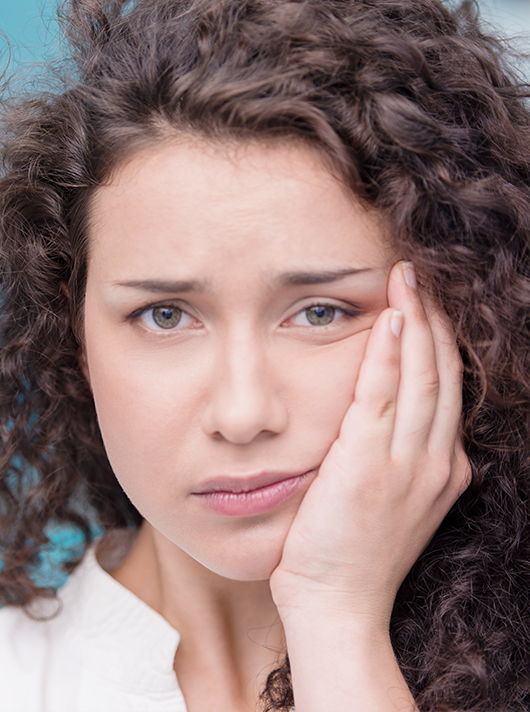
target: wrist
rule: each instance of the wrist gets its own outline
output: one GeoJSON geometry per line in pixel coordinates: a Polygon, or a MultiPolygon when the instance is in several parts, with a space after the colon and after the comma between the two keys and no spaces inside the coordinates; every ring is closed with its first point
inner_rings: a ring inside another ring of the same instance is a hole
{"type": "Polygon", "coordinates": [[[341,618],[334,612],[325,612],[317,615],[290,610],[282,619],[290,662],[296,712],[320,712],[325,708],[346,709],[350,712],[417,712],[413,698],[400,671],[391,643],[388,626],[364,615],[352,615],[341,618]]]}
{"type": "Polygon", "coordinates": [[[326,641],[332,641],[334,645],[347,648],[351,653],[359,652],[364,656],[372,650],[377,657],[383,649],[392,650],[390,638],[389,623],[386,618],[375,615],[342,610],[338,608],[333,610],[305,610],[290,607],[279,611],[287,643],[289,650],[294,644],[302,646],[309,642],[327,645],[326,641]]]}
{"type": "Polygon", "coordinates": [[[389,634],[389,627],[393,601],[388,601],[384,598],[376,599],[372,597],[354,596],[329,590],[324,593],[320,592],[311,594],[294,594],[282,596],[280,600],[274,599],[281,619],[285,629],[291,626],[302,629],[306,626],[312,628],[317,625],[327,629],[337,627],[351,632],[362,637],[371,637],[386,638],[389,634]]]}
{"type": "Polygon", "coordinates": [[[376,590],[368,586],[349,586],[340,581],[337,587],[288,575],[283,572],[275,571],[270,580],[271,595],[285,625],[289,619],[294,619],[297,625],[302,623],[304,618],[312,620],[328,620],[331,624],[335,618],[343,626],[347,620],[353,628],[366,629],[387,633],[394,604],[396,591],[392,586],[381,586],[376,590]]]}

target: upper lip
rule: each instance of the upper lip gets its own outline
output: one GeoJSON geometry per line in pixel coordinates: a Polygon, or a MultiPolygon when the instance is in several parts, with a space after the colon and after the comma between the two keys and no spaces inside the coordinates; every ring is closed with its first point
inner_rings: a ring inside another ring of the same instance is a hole
{"type": "Polygon", "coordinates": [[[217,476],[207,481],[196,489],[192,494],[205,494],[217,492],[242,493],[248,492],[272,485],[285,480],[301,476],[312,470],[303,470],[292,472],[262,472],[254,474],[238,475],[223,475],[217,476]]]}

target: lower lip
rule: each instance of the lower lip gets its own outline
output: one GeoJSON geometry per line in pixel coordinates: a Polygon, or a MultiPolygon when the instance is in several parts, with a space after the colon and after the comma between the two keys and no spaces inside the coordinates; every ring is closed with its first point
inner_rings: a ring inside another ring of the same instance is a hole
{"type": "Polygon", "coordinates": [[[265,513],[275,508],[289,499],[302,488],[313,471],[281,481],[276,483],[250,491],[236,493],[223,491],[195,494],[204,505],[218,514],[231,517],[251,516],[265,513]]]}

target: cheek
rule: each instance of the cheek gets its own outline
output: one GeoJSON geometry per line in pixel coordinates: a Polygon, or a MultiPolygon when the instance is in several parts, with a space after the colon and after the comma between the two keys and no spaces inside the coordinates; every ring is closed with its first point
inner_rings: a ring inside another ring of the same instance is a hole
{"type": "Polygon", "coordinates": [[[291,410],[294,421],[292,425],[302,439],[313,449],[318,445],[315,457],[322,459],[329,448],[338,435],[344,417],[353,400],[356,385],[370,330],[367,329],[341,341],[316,350],[312,353],[307,353],[302,357],[293,361],[290,370],[291,380],[295,385],[291,393],[293,401],[291,410]]]}
{"type": "Polygon", "coordinates": [[[168,352],[157,359],[137,351],[128,353],[122,344],[117,346],[100,338],[92,341],[87,340],[87,351],[90,380],[100,428],[107,453],[115,474],[124,486],[127,479],[134,487],[135,477],[144,480],[147,472],[173,473],[178,456],[186,449],[190,434],[197,422],[199,384],[204,380],[205,366],[199,358],[177,360],[168,352]]]}

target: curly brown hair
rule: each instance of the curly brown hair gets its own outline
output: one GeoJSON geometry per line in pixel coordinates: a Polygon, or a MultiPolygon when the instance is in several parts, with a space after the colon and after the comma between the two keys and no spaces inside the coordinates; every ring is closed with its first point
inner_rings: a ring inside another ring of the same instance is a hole
{"type": "MultiPolygon", "coordinates": [[[[527,712],[530,707],[530,329],[530,112],[525,102],[530,93],[506,64],[502,43],[483,33],[472,2],[452,8],[433,0],[69,0],[61,12],[72,49],[72,75],[59,91],[5,105],[3,131],[3,174],[0,182],[1,296],[0,417],[0,543],[4,565],[0,572],[0,604],[25,605],[38,595],[54,595],[54,589],[38,587],[31,575],[52,524],[69,524],[81,529],[89,546],[94,516],[104,528],[137,527],[142,519],[116,481],[103,448],[90,391],[80,369],[87,256],[87,218],[93,193],[131,152],[180,132],[218,141],[299,140],[318,148],[357,196],[391,220],[400,255],[414,261],[421,283],[443,306],[453,322],[465,367],[463,437],[473,472],[473,484],[457,502],[403,584],[395,602],[390,631],[398,660],[421,711],[527,712]]],[[[288,658],[269,678],[261,699],[266,710],[286,709],[293,703],[288,658]]]]}

